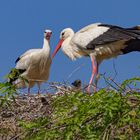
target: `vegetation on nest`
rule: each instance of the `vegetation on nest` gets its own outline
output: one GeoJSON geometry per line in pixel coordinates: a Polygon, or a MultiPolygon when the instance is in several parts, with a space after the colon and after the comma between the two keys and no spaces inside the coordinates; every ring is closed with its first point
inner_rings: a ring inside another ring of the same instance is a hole
{"type": "MultiPolygon", "coordinates": [[[[12,138],[27,140],[72,140],[70,139],[77,140],[88,140],[86,139],[97,140],[101,139],[106,140],[110,140],[114,139],[119,140],[127,140],[131,139],[136,140],[140,139],[140,95],[139,91],[137,91],[135,86],[140,82],[140,78],[131,78],[133,79],[126,80],[120,85],[114,84],[111,89],[101,89],[97,92],[90,96],[81,92],[74,92],[72,91],[66,92],[62,95],[44,95],[39,98],[35,98],[35,102],[37,102],[40,107],[40,113],[42,113],[42,107],[47,107],[48,111],[43,113],[42,115],[31,118],[27,120],[25,119],[17,118],[17,126],[21,130],[12,138]],[[134,84],[135,89],[130,88],[134,84]],[[36,100],[40,100],[40,103],[37,101],[36,100]]],[[[1,126],[0,136],[2,136],[2,128],[1,126]]],[[[13,105],[12,101],[10,101],[9,105],[13,105]]],[[[1,111],[3,107],[1,105],[0,109],[1,111]]],[[[6,135],[8,135],[8,132],[11,133],[9,130],[6,135]]],[[[33,112],[36,114],[36,111],[33,112]]]]}

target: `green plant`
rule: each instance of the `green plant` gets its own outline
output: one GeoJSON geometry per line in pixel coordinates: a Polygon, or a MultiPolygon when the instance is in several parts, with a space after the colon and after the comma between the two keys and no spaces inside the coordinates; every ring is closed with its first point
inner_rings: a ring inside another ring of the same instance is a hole
{"type": "Polygon", "coordinates": [[[7,81],[5,82],[1,82],[0,85],[0,105],[4,105],[6,104],[10,105],[9,101],[12,99],[14,100],[14,96],[17,94],[16,89],[16,84],[13,84],[12,82],[19,78],[20,80],[21,78],[24,82],[28,82],[26,79],[21,76],[20,75],[22,71],[23,70],[18,70],[15,68],[11,69],[11,72],[8,74],[6,76],[7,81]]]}
{"type": "Polygon", "coordinates": [[[131,94],[122,95],[121,93],[114,90],[101,89],[96,93],[92,96],[87,95],[82,93],[71,93],[69,94],[65,93],[64,95],[55,97],[51,104],[53,111],[50,117],[42,118],[34,120],[27,124],[24,121],[24,125],[21,124],[26,132],[25,139],[28,140],[28,139],[33,140],[33,139],[40,140],[53,140],[57,139],[64,140],[72,140],[70,139],[78,140],[76,139],[83,140],[88,140],[86,139],[97,140],[101,139],[105,140],[116,139],[120,140],[135,139],[139,139],[140,137],[139,132],[140,134],[140,97],[139,93],[135,92],[131,94]]]}
{"type": "MultiPolygon", "coordinates": [[[[43,116],[33,119],[27,121],[19,119],[18,123],[18,127],[20,127],[20,134],[14,137],[19,139],[28,140],[101,140],[130,140],[128,139],[136,140],[140,140],[140,95],[137,86],[140,82],[140,78],[134,78],[126,80],[121,84],[118,84],[113,80],[108,77],[107,81],[111,88],[105,88],[101,89],[93,95],[88,95],[82,92],[68,91],[63,91],[64,95],[52,95],[50,99],[47,99],[47,105],[50,110],[50,112],[43,116]]],[[[1,83],[0,86],[2,90],[1,94],[8,97],[4,100],[12,99],[10,98],[16,93],[14,87],[9,83],[1,83]]]]}
{"type": "Polygon", "coordinates": [[[0,83],[0,106],[2,106],[6,104],[10,105],[10,102],[11,98],[14,99],[14,95],[16,92],[16,90],[14,86],[8,82],[3,82],[5,83],[0,83]]]}

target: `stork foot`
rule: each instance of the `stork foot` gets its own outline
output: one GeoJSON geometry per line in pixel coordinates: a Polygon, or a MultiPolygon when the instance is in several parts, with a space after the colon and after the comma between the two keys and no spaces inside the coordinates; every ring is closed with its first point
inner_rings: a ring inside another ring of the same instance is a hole
{"type": "Polygon", "coordinates": [[[28,93],[27,94],[29,98],[30,95],[30,87],[28,87],[28,93]]]}
{"type": "Polygon", "coordinates": [[[40,97],[41,94],[39,90],[37,93],[37,95],[40,97]]]}
{"type": "Polygon", "coordinates": [[[89,95],[91,95],[90,89],[90,85],[88,85],[88,87],[86,89],[86,93],[89,95]]]}
{"type": "Polygon", "coordinates": [[[94,93],[95,92],[97,92],[97,89],[95,85],[93,88],[94,93]]]}
{"type": "MultiPolygon", "coordinates": [[[[87,94],[91,95],[92,93],[90,90],[91,85],[88,85],[88,87],[86,89],[87,94]]],[[[93,91],[94,93],[97,92],[97,89],[95,85],[93,88],[93,91]]]]}

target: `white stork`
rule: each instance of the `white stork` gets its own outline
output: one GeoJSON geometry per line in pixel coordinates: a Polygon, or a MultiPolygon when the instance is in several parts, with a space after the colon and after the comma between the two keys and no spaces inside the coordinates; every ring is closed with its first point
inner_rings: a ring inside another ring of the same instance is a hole
{"type": "Polygon", "coordinates": [[[23,88],[28,87],[28,95],[30,92],[30,88],[33,87],[36,82],[38,86],[38,95],[40,92],[40,87],[41,83],[46,81],[48,80],[51,63],[50,48],[50,40],[52,32],[51,30],[45,30],[44,35],[44,41],[43,48],[35,49],[31,49],[27,51],[19,57],[18,58],[16,61],[16,68],[20,74],[20,76],[28,80],[28,82],[27,82],[23,79],[15,77],[14,77],[10,79],[10,83],[16,85],[16,88],[23,88]]]}
{"type": "Polygon", "coordinates": [[[74,60],[83,56],[90,56],[92,64],[92,73],[89,84],[87,90],[90,91],[90,86],[92,83],[95,74],[97,74],[96,77],[96,83],[97,85],[98,73],[98,67],[101,62],[105,59],[108,59],[120,55],[132,52],[133,51],[140,51],[140,27],[138,26],[131,28],[124,28],[117,26],[99,23],[95,23],[87,26],[75,33],[74,32],[71,28],[67,28],[63,30],[60,34],[60,40],[52,56],[53,58],[57,52],[60,48],[61,47],[64,54],[66,54],[70,59],[74,60]],[[96,59],[96,63],[94,62],[96,59]]]}

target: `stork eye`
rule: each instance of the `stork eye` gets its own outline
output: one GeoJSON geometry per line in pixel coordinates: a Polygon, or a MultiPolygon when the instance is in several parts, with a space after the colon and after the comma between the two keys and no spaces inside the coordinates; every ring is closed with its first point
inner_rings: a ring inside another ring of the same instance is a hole
{"type": "Polygon", "coordinates": [[[63,37],[65,33],[63,31],[62,35],[63,37]]]}

